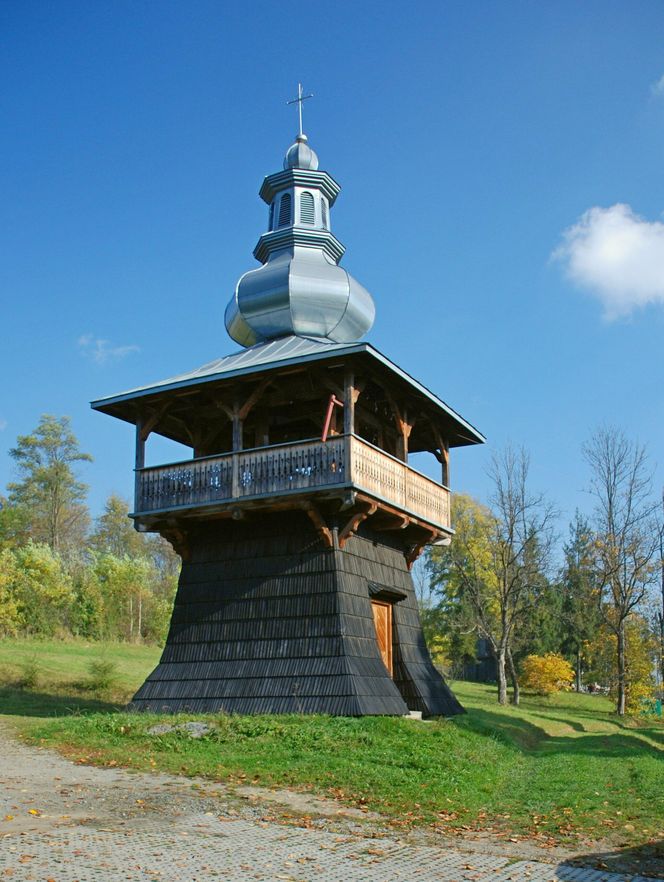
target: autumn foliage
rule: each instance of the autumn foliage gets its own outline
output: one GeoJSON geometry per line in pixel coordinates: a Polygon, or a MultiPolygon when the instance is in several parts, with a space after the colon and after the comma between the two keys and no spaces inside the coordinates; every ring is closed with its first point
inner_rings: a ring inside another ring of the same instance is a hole
{"type": "Polygon", "coordinates": [[[525,658],[522,664],[523,686],[541,695],[550,695],[562,691],[570,689],[574,681],[574,672],[572,667],[564,657],[557,653],[547,653],[543,655],[530,655],[525,658]]]}

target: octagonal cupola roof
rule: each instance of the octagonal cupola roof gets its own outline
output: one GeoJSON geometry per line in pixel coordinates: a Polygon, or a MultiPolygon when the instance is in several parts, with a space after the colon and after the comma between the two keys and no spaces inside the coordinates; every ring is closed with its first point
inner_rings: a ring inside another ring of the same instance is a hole
{"type": "Polygon", "coordinates": [[[234,296],[226,307],[225,322],[229,336],[245,347],[291,335],[323,339],[337,343],[356,342],[372,327],[375,314],[373,299],[367,290],[339,265],[345,249],[331,231],[330,212],[340,191],[338,183],[327,172],[319,170],[318,157],[301,131],[285,156],[282,170],[265,178],[259,194],[269,207],[267,231],[261,235],[254,250],[254,256],[263,265],[244,274],[237,284],[234,296]]]}

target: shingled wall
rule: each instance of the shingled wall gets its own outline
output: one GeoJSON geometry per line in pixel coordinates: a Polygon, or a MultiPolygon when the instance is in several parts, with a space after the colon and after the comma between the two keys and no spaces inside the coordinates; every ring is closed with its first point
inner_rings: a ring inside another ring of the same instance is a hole
{"type": "Polygon", "coordinates": [[[412,709],[436,716],[464,712],[432,664],[421,631],[412,581],[397,537],[386,542],[386,534],[363,529],[341,549],[325,547],[304,512],[263,515],[247,521],[212,521],[189,527],[190,558],[183,563],[171,624],[161,661],[136,694],[131,706],[137,710],[248,713],[325,713],[335,715],[401,715],[412,709]],[[394,680],[383,664],[376,639],[370,600],[372,595],[393,600],[394,680]]]}

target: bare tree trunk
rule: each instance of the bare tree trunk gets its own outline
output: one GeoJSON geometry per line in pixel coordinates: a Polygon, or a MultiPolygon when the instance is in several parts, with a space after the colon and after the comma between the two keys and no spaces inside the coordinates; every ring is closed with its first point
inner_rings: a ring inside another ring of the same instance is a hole
{"type": "MultiPolygon", "coordinates": [[[[661,601],[661,610],[659,614],[660,646],[660,663],[662,687],[664,690],[664,523],[660,531],[659,543],[660,557],[660,579],[661,601]]],[[[664,508],[664,495],[663,493],[662,504],[664,508]]]]}
{"type": "Polygon", "coordinates": [[[133,617],[133,598],[130,594],[129,601],[129,639],[131,643],[133,640],[133,629],[134,631],[133,624],[134,626],[133,617]]]}
{"type": "Polygon", "coordinates": [[[506,667],[506,655],[504,647],[500,647],[496,655],[498,683],[498,703],[502,705],[507,705],[507,690],[506,667]]]}
{"type": "Polygon", "coordinates": [[[137,635],[137,642],[141,643],[142,639],[142,594],[139,594],[138,601],[138,612],[137,635]]]}
{"type": "Polygon", "coordinates": [[[520,689],[517,672],[514,663],[513,657],[510,649],[508,647],[507,652],[507,660],[513,689],[512,700],[512,704],[519,707],[520,701],[520,689]]]}
{"type": "Polygon", "coordinates": [[[576,657],[576,690],[579,694],[582,690],[582,655],[580,646],[577,646],[576,657]]]}
{"type": "Polygon", "coordinates": [[[626,668],[625,645],[625,623],[623,619],[620,624],[617,636],[618,683],[617,690],[617,700],[616,713],[621,716],[625,715],[626,705],[626,668]]]}

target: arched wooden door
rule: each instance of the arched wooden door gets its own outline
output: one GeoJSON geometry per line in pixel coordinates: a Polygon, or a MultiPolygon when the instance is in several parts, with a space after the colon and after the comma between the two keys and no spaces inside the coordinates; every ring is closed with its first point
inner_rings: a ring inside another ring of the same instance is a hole
{"type": "Polygon", "coordinates": [[[392,648],[393,644],[392,621],[392,604],[388,602],[372,599],[371,602],[377,640],[382,659],[391,677],[393,674],[393,665],[392,648]]]}

